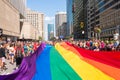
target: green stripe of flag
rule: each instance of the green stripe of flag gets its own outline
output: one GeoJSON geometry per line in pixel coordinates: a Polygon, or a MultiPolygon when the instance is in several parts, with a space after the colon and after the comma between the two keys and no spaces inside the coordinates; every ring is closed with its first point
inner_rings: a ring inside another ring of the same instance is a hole
{"type": "Polygon", "coordinates": [[[52,80],[82,80],[79,76],[71,67],[64,59],[54,47],[52,49],[51,47],[50,56],[50,64],[51,70],[52,80]]]}

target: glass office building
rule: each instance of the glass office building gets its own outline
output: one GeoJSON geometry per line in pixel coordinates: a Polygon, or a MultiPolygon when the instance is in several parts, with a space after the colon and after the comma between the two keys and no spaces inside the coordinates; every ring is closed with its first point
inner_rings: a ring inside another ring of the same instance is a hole
{"type": "Polygon", "coordinates": [[[54,24],[48,24],[48,40],[50,40],[53,36],[54,38],[54,24]]]}
{"type": "Polygon", "coordinates": [[[120,34],[120,1],[118,0],[88,0],[87,5],[87,21],[88,19],[87,23],[88,27],[88,31],[89,37],[94,37],[94,29],[97,25],[98,26],[100,27],[102,31],[100,35],[102,39],[103,38],[112,38],[114,33],[116,32],[114,31],[118,31],[120,34]]]}
{"type": "Polygon", "coordinates": [[[73,32],[73,12],[72,14],[73,8],[73,0],[67,0],[67,36],[71,35],[73,32]]]}
{"type": "Polygon", "coordinates": [[[73,0],[73,29],[74,39],[86,39],[87,37],[87,28],[86,24],[87,20],[87,15],[86,4],[87,0],[73,0]]]}

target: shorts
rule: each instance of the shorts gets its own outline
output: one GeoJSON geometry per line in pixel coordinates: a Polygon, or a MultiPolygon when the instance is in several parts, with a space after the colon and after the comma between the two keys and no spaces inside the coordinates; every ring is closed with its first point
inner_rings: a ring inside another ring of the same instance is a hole
{"type": "Polygon", "coordinates": [[[10,54],[10,56],[14,56],[14,54],[10,54]]]}
{"type": "Polygon", "coordinates": [[[5,62],[5,57],[2,57],[2,62],[5,62]]]}

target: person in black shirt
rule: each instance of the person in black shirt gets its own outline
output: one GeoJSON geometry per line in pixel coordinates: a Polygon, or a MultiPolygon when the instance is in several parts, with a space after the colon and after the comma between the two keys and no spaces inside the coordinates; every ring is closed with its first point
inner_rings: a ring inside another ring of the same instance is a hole
{"type": "Polygon", "coordinates": [[[0,59],[2,60],[1,65],[1,69],[4,70],[2,69],[6,70],[5,63],[5,57],[6,59],[5,52],[5,44],[3,43],[1,44],[0,53],[0,59]]]}

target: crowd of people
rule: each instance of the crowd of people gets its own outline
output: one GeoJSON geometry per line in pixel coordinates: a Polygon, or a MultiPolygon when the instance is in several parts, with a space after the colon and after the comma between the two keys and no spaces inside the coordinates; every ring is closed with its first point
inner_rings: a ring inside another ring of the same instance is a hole
{"type": "MultiPolygon", "coordinates": [[[[10,61],[8,62],[12,65],[16,63],[16,68],[18,68],[21,63],[22,59],[25,57],[30,55],[34,53],[35,50],[39,47],[40,43],[38,42],[21,42],[17,41],[19,42],[12,42],[4,43],[6,42],[0,43],[0,70],[5,70],[7,69],[5,65],[6,65],[6,59],[10,61]]],[[[105,41],[101,40],[94,40],[96,39],[92,40],[93,39],[89,40],[81,40],[77,41],[73,40],[71,41],[70,39],[70,42],[74,45],[78,46],[78,47],[90,50],[97,51],[120,51],[120,45],[119,40],[110,41],[106,40],[105,41]]],[[[53,46],[57,43],[55,42],[59,42],[60,41],[56,41],[54,42],[48,42],[46,43],[53,45],[53,46]]]]}
{"type": "Polygon", "coordinates": [[[78,47],[90,50],[97,51],[120,51],[120,45],[119,40],[111,40],[113,41],[105,40],[106,41],[101,40],[97,40],[93,39],[95,40],[86,40],[74,41],[72,42],[73,44],[78,46],[78,47]]]}
{"type": "Polygon", "coordinates": [[[34,52],[37,48],[39,45],[39,43],[37,42],[7,42],[9,43],[2,42],[0,45],[0,70],[2,70],[2,71],[7,69],[5,65],[6,65],[6,59],[10,61],[8,62],[12,65],[16,63],[16,68],[18,68],[21,63],[21,62],[23,58],[24,57],[28,56],[33,53],[34,53],[34,52]]]}

